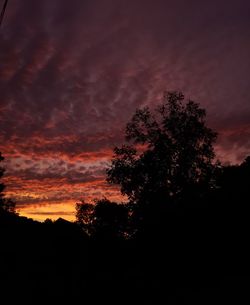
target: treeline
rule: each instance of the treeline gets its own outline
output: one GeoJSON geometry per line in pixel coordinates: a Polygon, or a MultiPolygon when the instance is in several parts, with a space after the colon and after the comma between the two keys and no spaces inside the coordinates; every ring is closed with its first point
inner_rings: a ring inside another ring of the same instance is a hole
{"type": "MultiPolygon", "coordinates": [[[[76,204],[76,216],[77,222],[86,234],[96,238],[120,238],[127,239],[137,237],[146,238],[152,234],[156,238],[169,231],[169,227],[178,219],[183,218],[179,226],[187,229],[192,226],[191,221],[195,213],[201,213],[204,219],[216,219],[220,213],[225,215],[235,210],[248,209],[250,182],[250,157],[246,158],[240,165],[223,165],[215,158],[214,145],[217,137],[217,133],[205,125],[206,112],[196,103],[192,101],[185,102],[183,94],[176,92],[169,92],[164,95],[164,103],[152,111],[147,107],[137,110],[131,120],[127,125],[125,133],[126,144],[115,148],[111,164],[107,171],[107,181],[112,184],[119,184],[122,194],[127,196],[128,200],[127,204],[111,202],[107,199],[98,200],[93,204],[82,202],[76,204]]],[[[224,218],[218,219],[218,225],[223,222],[224,218]]]]}
{"type": "MultiPolygon", "coordinates": [[[[126,144],[115,148],[111,164],[107,171],[107,182],[120,185],[121,193],[127,197],[127,203],[109,201],[107,197],[92,203],[80,202],[76,204],[76,221],[72,223],[62,219],[55,221],[47,220],[41,223],[16,215],[15,204],[4,196],[4,185],[0,183],[0,231],[1,293],[2,299],[7,298],[9,304],[23,301],[27,304],[46,303],[50,300],[56,303],[67,301],[71,304],[93,304],[97,303],[122,304],[226,304],[230,302],[243,304],[249,297],[249,255],[248,244],[250,231],[248,205],[249,201],[250,165],[250,156],[239,165],[231,165],[225,166],[216,160],[213,146],[218,135],[205,124],[206,113],[198,104],[192,101],[185,102],[183,94],[176,92],[164,94],[163,103],[152,111],[148,107],[136,111],[125,131],[126,144]]],[[[0,169],[0,179],[5,170],[0,169]]]]}

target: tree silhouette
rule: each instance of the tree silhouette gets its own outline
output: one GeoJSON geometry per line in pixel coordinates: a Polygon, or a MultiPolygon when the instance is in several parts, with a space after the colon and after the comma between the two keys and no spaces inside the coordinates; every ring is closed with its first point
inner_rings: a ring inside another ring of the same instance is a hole
{"type": "Polygon", "coordinates": [[[95,204],[90,204],[83,201],[76,204],[76,216],[77,222],[83,229],[87,234],[99,239],[109,239],[126,238],[127,234],[128,208],[123,204],[119,204],[110,201],[105,198],[95,202],[95,204]]]}
{"type": "Polygon", "coordinates": [[[97,202],[95,206],[94,217],[94,223],[95,233],[96,237],[104,239],[109,239],[126,238],[126,234],[128,217],[128,210],[126,206],[122,204],[118,204],[114,202],[112,202],[107,199],[102,199],[97,202]]]}
{"type": "Polygon", "coordinates": [[[84,201],[80,201],[82,202],[76,203],[75,209],[76,207],[76,220],[77,224],[81,226],[85,233],[86,233],[89,235],[91,235],[93,230],[93,225],[94,215],[93,217],[94,209],[94,205],[92,204],[87,203],[84,201]]]}
{"type": "Polygon", "coordinates": [[[137,110],[128,124],[126,128],[126,140],[132,144],[114,148],[114,155],[111,165],[107,171],[107,182],[120,185],[122,194],[127,195],[130,201],[135,202],[146,202],[154,198],[162,198],[166,201],[179,200],[191,192],[195,192],[207,189],[212,187],[214,182],[213,175],[215,169],[215,165],[213,161],[215,156],[213,145],[216,139],[217,135],[213,130],[207,127],[205,121],[206,113],[204,109],[200,108],[198,104],[192,101],[184,102],[184,94],[177,92],[167,92],[164,96],[163,104],[157,107],[153,112],[147,107],[137,110]]]}
{"type": "MultiPolygon", "coordinates": [[[[1,214],[10,213],[16,213],[15,208],[15,202],[10,199],[5,197],[4,191],[5,187],[4,183],[0,182],[0,212],[1,214]]],[[[5,171],[6,170],[2,167],[0,167],[0,179],[1,179],[5,171]]],[[[4,159],[0,151],[0,161],[1,163],[4,159]]]]}

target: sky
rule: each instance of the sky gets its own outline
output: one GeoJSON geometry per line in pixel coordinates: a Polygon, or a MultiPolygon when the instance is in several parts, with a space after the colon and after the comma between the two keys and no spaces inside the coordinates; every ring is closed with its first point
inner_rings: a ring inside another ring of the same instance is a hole
{"type": "Polygon", "coordinates": [[[120,199],[118,188],[105,183],[105,169],[109,164],[114,146],[123,143],[124,127],[137,108],[147,105],[153,107],[160,103],[164,91],[181,90],[188,99],[194,100],[207,110],[208,125],[219,132],[216,150],[218,158],[224,162],[240,163],[250,152],[250,1],[245,0],[91,0],[10,0],[0,32],[0,150],[4,156],[6,194],[15,200],[20,214],[39,220],[61,217],[74,221],[74,204],[83,199],[88,201],[105,196],[112,199],[120,199]]]}

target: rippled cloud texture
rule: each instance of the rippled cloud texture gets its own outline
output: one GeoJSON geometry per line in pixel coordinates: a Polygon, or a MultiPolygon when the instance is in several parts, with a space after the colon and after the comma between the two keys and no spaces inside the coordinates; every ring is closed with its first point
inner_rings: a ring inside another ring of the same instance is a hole
{"type": "Polygon", "coordinates": [[[15,198],[23,214],[39,219],[63,217],[73,219],[74,203],[81,198],[89,199],[104,196],[118,198],[117,188],[105,185],[105,169],[112,154],[112,148],[123,140],[122,130],[136,108],[143,105],[153,106],[160,102],[163,90],[180,90],[207,109],[209,124],[220,133],[217,149],[218,155],[223,161],[240,162],[250,151],[250,38],[250,2],[246,0],[203,1],[153,0],[45,0],[41,1],[27,0],[11,0],[8,6],[0,36],[0,149],[6,157],[6,180],[8,194],[15,198]]]}

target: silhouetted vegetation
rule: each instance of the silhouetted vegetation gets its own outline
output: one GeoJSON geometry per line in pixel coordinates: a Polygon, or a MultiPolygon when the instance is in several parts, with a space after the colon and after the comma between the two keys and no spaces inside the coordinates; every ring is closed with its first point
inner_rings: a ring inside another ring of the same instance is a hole
{"type": "MultiPolygon", "coordinates": [[[[232,300],[235,304],[240,304],[249,299],[248,291],[250,282],[248,256],[249,223],[250,157],[246,158],[240,165],[230,165],[224,166],[215,160],[213,145],[216,139],[216,132],[206,126],[206,111],[193,101],[185,102],[183,94],[174,92],[165,94],[163,104],[152,111],[148,108],[137,110],[126,128],[126,145],[114,148],[114,155],[110,166],[107,170],[107,179],[109,183],[119,185],[122,193],[128,197],[128,203],[117,203],[105,198],[91,204],[83,201],[76,204],[76,222],[72,223],[62,219],[55,221],[48,219],[42,223],[18,216],[3,196],[4,184],[0,185],[1,214],[0,223],[2,249],[0,253],[2,272],[1,276],[3,293],[9,300],[8,304],[16,298],[25,300],[27,304],[48,301],[93,304],[97,303],[122,304],[226,304],[232,300]]],[[[4,171],[1,167],[0,179],[4,171]]]]}
{"type": "Polygon", "coordinates": [[[90,204],[83,202],[76,204],[76,216],[77,222],[88,235],[96,239],[103,240],[109,239],[110,240],[120,239],[124,239],[128,238],[128,222],[129,218],[128,216],[129,210],[128,205],[123,204],[119,204],[112,202],[107,199],[101,199],[103,200],[96,201],[95,204],[90,204]]]}
{"type": "Polygon", "coordinates": [[[137,110],[131,121],[127,124],[126,133],[126,139],[133,143],[131,146],[125,145],[120,148],[115,148],[111,167],[107,170],[108,182],[120,185],[122,193],[127,195],[132,202],[145,204],[148,199],[159,195],[163,197],[167,204],[173,200],[178,200],[191,190],[213,187],[213,174],[215,165],[212,162],[215,156],[213,146],[217,134],[205,125],[205,110],[200,108],[199,105],[191,101],[184,103],[184,96],[180,93],[166,93],[164,103],[155,109],[155,113],[150,112],[148,107],[137,110]],[[142,145],[143,151],[139,153],[136,145],[142,145]]]}

